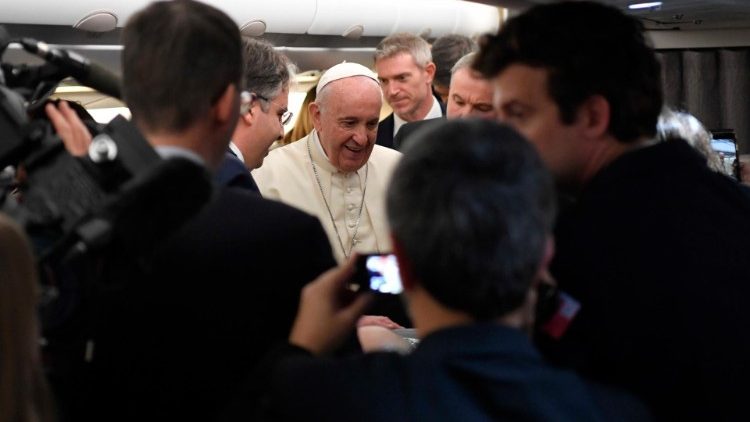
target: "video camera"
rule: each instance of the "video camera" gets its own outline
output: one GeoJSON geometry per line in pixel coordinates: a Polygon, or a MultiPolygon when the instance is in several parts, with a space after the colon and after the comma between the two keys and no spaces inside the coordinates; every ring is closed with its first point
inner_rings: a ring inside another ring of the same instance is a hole
{"type": "MultiPolygon", "coordinates": [[[[15,168],[15,172],[8,170],[4,179],[0,179],[0,210],[15,219],[29,235],[38,260],[43,294],[41,315],[44,337],[55,339],[60,327],[70,325],[71,317],[78,321],[96,319],[91,312],[104,294],[117,294],[104,276],[125,268],[129,271],[148,271],[149,259],[162,241],[196,213],[211,199],[213,190],[210,176],[203,167],[185,159],[162,159],[133,125],[123,117],[118,117],[105,126],[97,125],[91,118],[87,125],[94,135],[87,155],[80,157],[70,155],[46,118],[43,108],[62,79],[72,76],[81,83],[113,97],[120,98],[119,78],[105,69],[70,51],[55,48],[32,39],[11,39],[0,25],[0,59],[10,43],[18,43],[27,51],[43,58],[46,62],[39,66],[0,64],[0,168],[15,168]]],[[[78,337],[88,337],[91,333],[79,333],[78,337]]]]}

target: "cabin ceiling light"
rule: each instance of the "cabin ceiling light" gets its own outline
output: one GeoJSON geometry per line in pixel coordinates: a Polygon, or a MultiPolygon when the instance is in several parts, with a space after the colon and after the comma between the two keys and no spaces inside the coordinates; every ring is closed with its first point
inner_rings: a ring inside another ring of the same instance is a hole
{"type": "Polygon", "coordinates": [[[662,3],[663,2],[645,2],[643,3],[635,3],[628,6],[629,9],[634,10],[653,8],[661,7],[662,3]]]}
{"type": "Polygon", "coordinates": [[[90,32],[106,32],[114,30],[116,27],[118,20],[116,15],[107,11],[96,11],[88,14],[73,25],[73,27],[79,29],[90,32]]]}
{"type": "Polygon", "coordinates": [[[242,26],[240,30],[242,35],[248,37],[258,37],[262,36],[265,32],[267,27],[265,22],[262,20],[253,20],[246,23],[242,26]]]}
{"type": "Polygon", "coordinates": [[[356,24],[347,28],[342,34],[343,37],[350,39],[359,39],[363,34],[364,30],[364,26],[361,24],[356,24]]]}

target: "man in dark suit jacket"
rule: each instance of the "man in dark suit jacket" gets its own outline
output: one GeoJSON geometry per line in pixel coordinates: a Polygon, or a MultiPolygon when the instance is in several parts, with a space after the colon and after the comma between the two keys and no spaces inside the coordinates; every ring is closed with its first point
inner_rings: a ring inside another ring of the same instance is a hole
{"type": "Polygon", "coordinates": [[[387,210],[404,290],[417,332],[424,338],[411,355],[376,353],[341,361],[313,358],[329,350],[352,325],[371,298],[367,293],[347,298],[344,288],[354,270],[354,261],[328,272],[305,288],[300,309],[287,345],[276,350],[263,367],[268,392],[261,408],[264,417],[275,420],[382,421],[423,420],[535,420],[578,421],[599,420],[598,411],[586,385],[573,374],[552,368],[544,363],[523,330],[533,321],[536,280],[552,256],[551,230],[555,207],[552,180],[531,146],[513,130],[485,120],[454,120],[437,124],[412,141],[396,171],[388,191],[387,210]]]}
{"type": "Polygon", "coordinates": [[[243,80],[246,91],[243,95],[239,118],[224,160],[215,175],[215,180],[222,186],[239,187],[260,193],[250,171],[261,166],[273,142],[284,135],[284,125],[290,121],[292,113],[287,110],[290,76],[288,59],[282,54],[276,51],[270,43],[258,39],[242,38],[244,67],[243,80]]]}
{"type": "Polygon", "coordinates": [[[90,410],[99,411],[92,414],[108,420],[135,420],[147,414],[154,418],[188,420],[211,420],[225,411],[240,393],[240,388],[270,346],[287,338],[298,305],[299,295],[304,284],[322,271],[335,265],[327,239],[317,219],[285,205],[239,189],[220,189],[218,198],[160,248],[153,263],[153,271],[141,280],[134,280],[112,300],[101,314],[101,334],[97,340],[97,356],[93,363],[93,376],[90,410]],[[113,416],[110,409],[119,409],[113,416]]]}
{"type": "Polygon", "coordinates": [[[375,58],[375,68],[379,78],[385,100],[390,105],[394,112],[379,123],[376,144],[390,148],[398,149],[393,140],[394,135],[404,123],[442,117],[445,113],[445,106],[432,92],[432,83],[436,69],[431,57],[430,47],[425,40],[412,34],[404,33],[398,33],[384,38],[376,49],[375,58]]]}
{"type": "Polygon", "coordinates": [[[235,155],[233,151],[229,150],[225,155],[224,160],[214,176],[215,182],[221,186],[242,188],[260,194],[259,189],[249,170],[241,160],[235,155]]]}
{"type": "MultiPolygon", "coordinates": [[[[225,410],[269,344],[287,337],[297,304],[301,286],[334,263],[327,237],[316,218],[284,205],[242,190],[224,188],[215,193],[215,200],[160,246],[148,262],[128,262],[126,255],[110,254],[112,261],[122,257],[120,265],[104,265],[96,285],[95,301],[81,305],[97,308],[86,349],[72,365],[71,377],[58,387],[62,420],[212,420],[225,410]]],[[[137,128],[164,159],[183,158],[212,171],[220,166],[240,110],[241,40],[237,26],[227,15],[210,6],[189,0],[177,2],[155,2],[131,17],[123,32],[123,91],[137,128]]],[[[274,114],[275,124],[280,134],[279,114],[274,114]]]]}

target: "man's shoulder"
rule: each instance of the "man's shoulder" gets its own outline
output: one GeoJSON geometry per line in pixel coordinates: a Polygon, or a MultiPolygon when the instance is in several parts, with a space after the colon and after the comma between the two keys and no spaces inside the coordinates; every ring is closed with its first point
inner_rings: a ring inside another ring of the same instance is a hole
{"type": "Polygon", "coordinates": [[[294,163],[307,154],[307,142],[309,135],[294,142],[272,150],[264,160],[261,167],[253,171],[253,173],[281,165],[285,163],[294,163]]]}
{"type": "Polygon", "coordinates": [[[287,184],[290,180],[294,180],[298,179],[297,174],[307,161],[307,136],[288,145],[272,150],[264,160],[262,165],[258,168],[252,171],[252,175],[257,183],[264,196],[275,198],[278,196],[268,189],[274,189],[287,184]]]}
{"type": "Polygon", "coordinates": [[[370,175],[382,180],[385,184],[389,180],[393,173],[403,154],[396,150],[378,145],[374,145],[368,163],[370,175]]]}
{"type": "Polygon", "coordinates": [[[232,154],[227,153],[222,163],[215,173],[214,178],[216,182],[221,186],[243,188],[258,193],[258,189],[250,172],[242,161],[232,154]]]}
{"type": "Polygon", "coordinates": [[[256,194],[237,189],[222,188],[215,202],[209,207],[216,213],[228,215],[238,215],[241,221],[240,224],[249,224],[253,225],[262,224],[272,221],[284,221],[286,226],[302,224],[308,224],[317,222],[317,218],[299,209],[278,201],[264,198],[256,194]],[[252,218],[248,218],[250,214],[252,218]]]}
{"type": "Polygon", "coordinates": [[[563,420],[594,420],[596,412],[584,384],[573,374],[524,360],[524,366],[514,366],[505,355],[496,354],[494,358],[482,353],[483,358],[445,355],[437,351],[429,354],[420,353],[404,356],[389,352],[377,352],[341,360],[319,359],[303,357],[286,361],[278,378],[282,383],[275,385],[285,396],[283,402],[292,405],[292,415],[301,415],[308,411],[317,412],[323,407],[319,404],[328,400],[335,401],[332,397],[347,401],[346,405],[327,415],[332,420],[343,420],[357,412],[365,412],[374,420],[391,420],[399,415],[421,409],[428,412],[422,415],[425,419],[457,419],[466,414],[482,415],[487,419],[504,419],[513,414],[524,413],[542,415],[548,419],[555,414],[563,420]],[[464,394],[478,394],[490,398],[493,405],[489,406],[463,399],[464,394]],[[543,411],[528,408],[526,403],[538,401],[549,403],[543,411]],[[387,408],[373,406],[367,403],[389,403],[387,408]],[[435,403],[434,391],[439,391],[441,403],[435,403]],[[522,391],[525,400],[518,402],[518,391],[522,391]],[[370,401],[362,401],[360,397],[369,397],[370,401]],[[516,399],[508,398],[511,391],[516,399]]]}
{"type": "Polygon", "coordinates": [[[370,160],[375,160],[379,162],[387,163],[391,163],[396,164],[402,155],[402,153],[396,150],[379,145],[375,144],[373,148],[370,158],[370,160]]]}
{"type": "Polygon", "coordinates": [[[393,127],[394,121],[394,115],[395,114],[391,113],[378,123],[379,129],[382,127],[389,126],[393,127]]]}
{"type": "Polygon", "coordinates": [[[446,120],[444,116],[438,118],[428,119],[405,123],[400,130],[400,131],[405,128],[409,128],[406,130],[412,132],[426,126],[429,126],[446,120]]]}
{"type": "MultiPolygon", "coordinates": [[[[302,263],[314,262],[309,273],[305,275],[304,281],[308,281],[327,267],[334,264],[328,240],[318,219],[300,210],[277,201],[267,199],[246,190],[221,187],[214,201],[205,207],[201,212],[178,231],[165,246],[170,251],[167,256],[196,261],[190,264],[189,268],[210,269],[218,273],[229,272],[243,273],[234,263],[261,262],[265,260],[270,264],[283,262],[287,252],[293,256],[299,253],[305,253],[298,260],[302,263]]],[[[308,270],[285,268],[279,273],[308,270]]]]}
{"type": "Polygon", "coordinates": [[[445,121],[445,117],[409,122],[403,125],[399,130],[395,137],[394,142],[398,145],[401,150],[408,144],[415,134],[427,128],[445,121]]]}
{"type": "Polygon", "coordinates": [[[404,357],[394,353],[384,353],[378,352],[341,359],[320,358],[301,356],[284,359],[278,365],[274,374],[273,386],[276,410],[293,420],[303,417],[310,420],[322,420],[337,421],[360,420],[366,416],[371,420],[384,420],[376,415],[382,412],[373,407],[373,403],[387,403],[390,408],[402,411],[406,409],[403,370],[404,357]]]}
{"type": "MultiPolygon", "coordinates": [[[[733,180],[708,168],[704,159],[693,148],[682,140],[658,143],[624,155],[599,172],[584,189],[584,196],[596,199],[585,201],[589,206],[599,208],[610,206],[624,207],[628,209],[640,207],[649,207],[654,203],[682,205],[694,204],[701,207],[722,208],[731,202],[734,209],[740,204],[746,204],[741,208],[750,209],[750,196],[733,180]]],[[[639,225],[644,222],[638,220],[639,225]]]]}
{"type": "Polygon", "coordinates": [[[251,243],[266,238],[269,242],[278,243],[295,236],[299,237],[298,241],[306,241],[322,232],[319,221],[308,213],[277,201],[267,199],[249,190],[226,187],[221,187],[213,201],[205,207],[179,231],[177,236],[181,241],[233,245],[243,248],[242,243],[251,243]]]}
{"type": "Polygon", "coordinates": [[[379,122],[377,134],[376,139],[376,144],[381,145],[388,148],[393,148],[393,133],[395,122],[393,112],[385,118],[379,122]]]}

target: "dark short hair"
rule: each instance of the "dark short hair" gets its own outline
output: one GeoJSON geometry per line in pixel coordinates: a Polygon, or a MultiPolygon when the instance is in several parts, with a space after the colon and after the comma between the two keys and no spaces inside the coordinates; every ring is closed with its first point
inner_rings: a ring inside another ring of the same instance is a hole
{"type": "Polygon", "coordinates": [[[506,314],[522,305],[532,281],[542,261],[555,213],[555,203],[552,179],[532,146],[513,129],[492,121],[477,119],[454,119],[430,125],[415,133],[393,175],[387,194],[387,214],[393,236],[400,245],[414,275],[425,289],[438,301],[447,307],[468,313],[478,320],[489,320],[506,314]]]}
{"type": "Polygon", "coordinates": [[[433,61],[436,66],[436,71],[433,83],[449,87],[452,74],[452,68],[459,59],[477,49],[476,43],[472,39],[462,35],[454,34],[449,34],[437,38],[432,45],[431,49],[433,61]]]}
{"type": "Polygon", "coordinates": [[[652,49],[644,39],[642,23],[612,7],[588,1],[575,1],[536,6],[507,22],[497,35],[486,37],[480,44],[480,51],[474,67],[488,78],[496,76],[512,64],[522,64],[548,70],[548,92],[559,108],[563,123],[572,123],[581,104],[593,95],[602,95],[608,102],[611,110],[609,131],[619,142],[631,142],[645,136],[655,137],[657,121],[663,102],[659,64],[652,49]]]}
{"type": "Polygon", "coordinates": [[[241,52],[241,40],[238,27],[228,16],[214,7],[191,0],[175,0],[154,2],[131,17],[123,32],[123,86],[124,98],[132,113],[134,121],[149,130],[170,131],[181,131],[191,126],[198,117],[205,114],[231,83],[239,88],[242,69],[241,52]]]}
{"type": "Polygon", "coordinates": [[[243,60],[244,64],[243,79],[245,89],[269,99],[277,97],[284,87],[288,87],[290,80],[290,63],[286,56],[275,50],[272,44],[266,41],[246,37],[242,39],[243,45],[243,60]]]}

